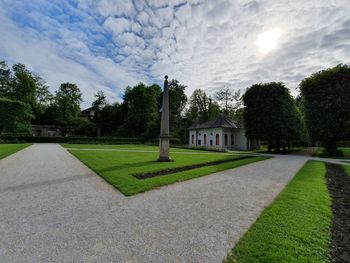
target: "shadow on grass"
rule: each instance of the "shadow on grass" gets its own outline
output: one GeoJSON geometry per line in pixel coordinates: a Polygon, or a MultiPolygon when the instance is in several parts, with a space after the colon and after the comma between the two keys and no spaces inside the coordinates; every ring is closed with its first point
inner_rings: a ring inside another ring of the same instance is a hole
{"type": "Polygon", "coordinates": [[[137,167],[141,167],[150,165],[158,163],[156,160],[154,161],[149,161],[134,163],[125,163],[120,165],[112,166],[101,169],[96,169],[96,172],[100,173],[104,172],[108,172],[121,169],[130,168],[132,166],[133,168],[137,167]]]}

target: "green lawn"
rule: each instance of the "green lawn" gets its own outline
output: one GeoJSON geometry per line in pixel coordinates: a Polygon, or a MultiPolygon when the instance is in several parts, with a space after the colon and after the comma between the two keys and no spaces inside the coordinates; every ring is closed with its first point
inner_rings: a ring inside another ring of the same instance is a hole
{"type": "Polygon", "coordinates": [[[0,159],[2,159],[12,154],[29,146],[31,144],[0,144],[0,159]]]}
{"type": "Polygon", "coordinates": [[[181,172],[141,180],[134,177],[133,174],[145,172],[157,171],[165,169],[218,160],[229,159],[242,156],[241,155],[224,153],[198,151],[176,148],[171,150],[171,157],[175,161],[168,163],[157,162],[158,154],[158,147],[139,145],[70,145],[63,145],[68,147],[70,152],[112,185],[124,194],[128,196],[143,192],[161,186],[202,176],[227,169],[233,168],[254,162],[267,159],[267,157],[256,157],[248,159],[234,161],[217,165],[209,166],[181,172]],[[129,149],[149,151],[156,151],[154,152],[131,152],[105,151],[102,149],[119,149],[124,150],[129,149]],[[101,149],[99,150],[81,150],[84,149],[101,149]]]}
{"type": "Polygon", "coordinates": [[[327,189],[325,175],[326,171],[324,162],[309,161],[298,173],[285,189],[280,194],[270,206],[266,208],[256,222],[242,238],[228,257],[227,262],[245,262],[249,263],[260,262],[329,262],[330,244],[331,235],[330,230],[332,217],[331,200],[327,189]]]}
{"type": "Polygon", "coordinates": [[[334,157],[330,156],[326,153],[324,148],[318,148],[314,155],[316,157],[330,158],[341,159],[350,159],[350,148],[348,147],[339,147],[338,149],[342,152],[344,156],[342,157],[334,157]]]}
{"type": "Polygon", "coordinates": [[[343,165],[344,168],[346,173],[350,176],[350,165],[343,165]]]}

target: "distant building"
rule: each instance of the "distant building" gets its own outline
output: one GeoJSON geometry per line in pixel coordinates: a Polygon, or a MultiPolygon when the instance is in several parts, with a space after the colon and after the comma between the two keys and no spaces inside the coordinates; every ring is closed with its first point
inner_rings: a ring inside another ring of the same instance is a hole
{"type": "Polygon", "coordinates": [[[221,115],[217,118],[204,123],[191,125],[188,129],[189,131],[189,147],[199,147],[216,149],[239,150],[251,150],[259,148],[259,142],[256,140],[251,140],[246,137],[243,125],[239,125],[234,122],[226,116],[221,115]]]}
{"type": "Polygon", "coordinates": [[[55,137],[62,136],[62,129],[60,126],[50,125],[31,125],[30,128],[30,133],[32,136],[36,136],[41,137],[39,136],[48,137],[55,137]]]}
{"type": "Polygon", "coordinates": [[[84,110],[81,111],[81,116],[87,118],[89,120],[93,120],[95,117],[95,110],[91,107],[89,108],[88,108],[84,110]]]}

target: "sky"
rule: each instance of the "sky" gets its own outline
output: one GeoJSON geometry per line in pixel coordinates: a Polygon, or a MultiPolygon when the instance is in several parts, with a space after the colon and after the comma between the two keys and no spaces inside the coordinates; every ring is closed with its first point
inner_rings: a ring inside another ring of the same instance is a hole
{"type": "Polygon", "coordinates": [[[85,107],[89,106],[98,90],[104,91],[110,102],[121,101],[125,87],[142,82],[149,84],[157,83],[161,85],[165,74],[187,86],[186,94],[190,96],[194,89],[202,89],[212,96],[219,88],[228,87],[235,91],[240,89],[244,90],[255,83],[278,81],[284,82],[295,96],[298,92],[298,85],[302,79],[317,71],[341,64],[350,64],[350,0],[165,0],[0,0],[0,60],[6,60],[9,64],[22,62],[31,70],[45,79],[53,92],[64,82],[76,83],[82,91],[85,107]]]}

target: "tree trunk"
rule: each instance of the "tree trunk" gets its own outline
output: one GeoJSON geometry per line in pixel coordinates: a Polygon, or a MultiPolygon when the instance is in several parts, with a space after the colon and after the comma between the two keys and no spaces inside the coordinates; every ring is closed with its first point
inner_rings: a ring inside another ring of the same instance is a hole
{"type": "Polygon", "coordinates": [[[277,140],[276,144],[276,148],[275,149],[278,154],[280,151],[281,145],[280,140],[277,140]]]}
{"type": "Polygon", "coordinates": [[[268,141],[268,152],[272,152],[272,142],[270,141],[268,141]]]}
{"type": "Polygon", "coordinates": [[[336,141],[327,141],[325,142],[325,146],[327,153],[331,156],[339,157],[343,156],[342,152],[337,149],[336,141]]]}

